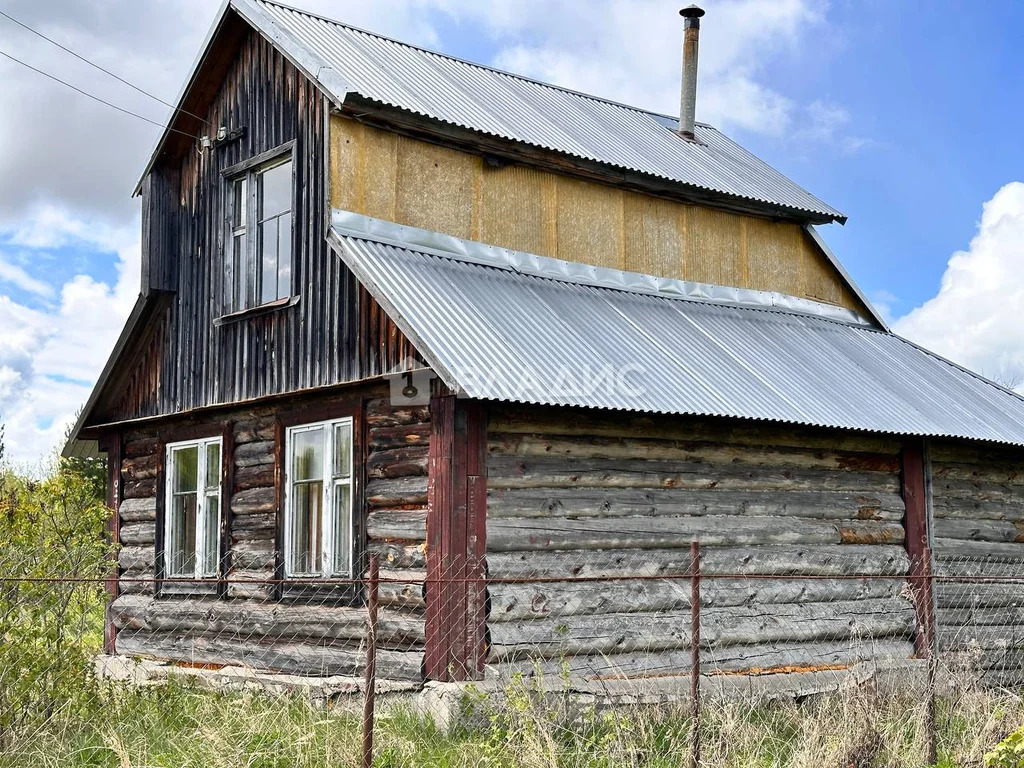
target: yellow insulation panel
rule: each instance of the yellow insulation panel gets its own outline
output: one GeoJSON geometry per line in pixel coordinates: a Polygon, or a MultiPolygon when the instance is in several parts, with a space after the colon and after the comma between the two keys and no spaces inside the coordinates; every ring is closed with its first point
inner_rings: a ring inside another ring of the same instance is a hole
{"type": "Polygon", "coordinates": [[[338,116],[331,116],[331,206],[379,218],[545,256],[673,278],[785,293],[865,311],[833,266],[797,224],[773,221],[669,200],[519,165],[491,168],[479,156],[406,137],[338,116]]]}

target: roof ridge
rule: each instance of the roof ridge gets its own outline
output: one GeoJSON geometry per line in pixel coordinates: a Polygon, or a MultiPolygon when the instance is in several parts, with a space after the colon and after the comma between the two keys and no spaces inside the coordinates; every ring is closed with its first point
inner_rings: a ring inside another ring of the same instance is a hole
{"type": "MultiPolygon", "coordinates": [[[[275,0],[256,0],[256,2],[274,6],[348,29],[358,33],[367,35],[436,56],[512,78],[544,87],[658,118],[678,121],[678,116],[664,113],[563,86],[467,59],[369,30],[314,12],[275,0]]],[[[696,120],[697,125],[721,133],[714,125],[696,120]]]]}
{"type": "Polygon", "coordinates": [[[807,317],[868,330],[883,332],[853,310],[779,292],[716,285],[585,264],[514,250],[338,209],[332,209],[331,226],[338,234],[424,253],[446,259],[503,270],[547,280],[622,292],[709,305],[723,306],[807,317]]]}

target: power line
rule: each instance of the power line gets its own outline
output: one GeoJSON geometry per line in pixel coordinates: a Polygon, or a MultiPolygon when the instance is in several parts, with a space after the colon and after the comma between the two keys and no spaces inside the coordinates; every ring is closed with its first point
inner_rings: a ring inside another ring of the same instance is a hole
{"type": "Polygon", "coordinates": [[[176,129],[114,104],[90,93],[49,73],[35,67],[0,49],[0,55],[34,72],[61,84],[83,95],[118,111],[164,129],[175,132],[193,139],[196,138],[192,134],[176,129]]]}
{"type": "Polygon", "coordinates": [[[209,122],[200,116],[171,104],[99,65],[6,13],[0,9],[0,15],[60,49],[138,92],[166,106],[200,120],[204,123],[209,122]]]}

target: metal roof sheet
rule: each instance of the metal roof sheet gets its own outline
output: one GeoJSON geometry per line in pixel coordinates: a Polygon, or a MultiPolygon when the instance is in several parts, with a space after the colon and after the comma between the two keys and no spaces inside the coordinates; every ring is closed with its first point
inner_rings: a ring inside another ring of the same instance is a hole
{"type": "Polygon", "coordinates": [[[332,245],[450,387],[474,398],[662,413],[736,417],[895,434],[955,437],[1024,445],[1024,399],[895,335],[863,325],[781,308],[706,301],[558,277],[558,263],[543,257],[488,259],[420,245],[404,245],[348,230],[336,223],[330,235],[332,245]]]}
{"type": "Polygon", "coordinates": [[[695,142],[684,140],[675,133],[676,119],[540,82],[406,44],[266,0],[231,0],[231,6],[284,50],[312,78],[342,104],[349,93],[478,132],[578,157],[704,190],[796,212],[814,221],[846,220],[844,216],[710,126],[698,123],[695,142]]]}

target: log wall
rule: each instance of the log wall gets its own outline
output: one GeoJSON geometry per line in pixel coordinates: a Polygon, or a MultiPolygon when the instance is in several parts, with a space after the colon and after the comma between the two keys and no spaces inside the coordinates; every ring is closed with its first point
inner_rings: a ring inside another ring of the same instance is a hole
{"type": "MultiPolygon", "coordinates": [[[[365,614],[361,598],[342,600],[328,590],[299,599],[274,582],[281,573],[277,544],[281,515],[274,456],[284,455],[277,409],[264,406],[225,412],[213,418],[191,420],[125,434],[121,470],[125,495],[119,506],[121,594],[111,607],[116,653],[211,665],[241,664],[284,673],[314,675],[362,675],[365,614]],[[158,581],[164,444],[187,437],[227,435],[224,471],[230,485],[222,490],[223,509],[231,511],[225,522],[223,573],[228,576],[226,585],[204,584],[197,587],[158,581]]],[[[426,476],[429,408],[393,408],[379,388],[357,394],[357,466],[366,466],[362,477],[357,477],[355,514],[359,555],[380,553],[382,579],[411,578],[410,584],[387,582],[380,586],[380,647],[377,670],[382,679],[417,682],[422,679],[424,632],[422,582],[425,565],[426,476]]],[[[305,402],[311,414],[304,420],[300,410],[289,418],[299,424],[334,417],[334,408],[352,408],[352,392],[305,402]]]]}
{"type": "Polygon", "coordinates": [[[833,668],[877,656],[907,658],[913,654],[914,610],[905,590],[908,559],[905,550],[898,441],[884,438],[762,425],[754,423],[492,406],[488,431],[487,559],[489,579],[489,668],[492,673],[545,669],[557,677],[567,671],[590,678],[686,675],[689,665],[690,583],[686,578],[691,540],[703,543],[702,619],[705,667],[718,673],[783,668],[790,670],[833,668]],[[544,583],[497,583],[498,579],[545,579],[544,583]],[[880,578],[848,580],[839,577],[856,573],[880,578]],[[813,574],[812,581],[786,577],[813,574]],[[717,573],[741,578],[713,579],[717,573]]]}
{"type": "Polygon", "coordinates": [[[942,578],[935,586],[939,650],[957,652],[964,666],[980,668],[997,683],[1018,684],[1024,682],[1024,503],[1024,451],[978,447],[963,443],[939,442],[932,447],[933,547],[935,573],[942,578]],[[977,581],[977,577],[1016,578],[1016,583],[977,581]]]}

